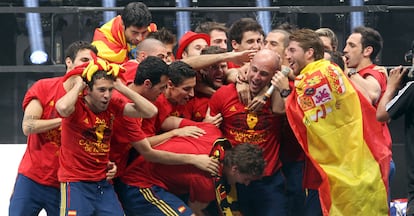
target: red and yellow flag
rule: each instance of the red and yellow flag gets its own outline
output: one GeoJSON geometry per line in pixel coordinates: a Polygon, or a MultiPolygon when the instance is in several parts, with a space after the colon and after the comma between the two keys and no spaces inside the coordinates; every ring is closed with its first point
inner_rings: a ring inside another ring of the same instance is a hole
{"type": "Polygon", "coordinates": [[[319,60],[307,65],[296,78],[294,93],[287,99],[286,110],[289,122],[310,162],[307,166],[312,166],[321,175],[321,181],[318,188],[323,215],[388,215],[387,193],[388,173],[386,169],[387,157],[386,153],[379,150],[377,146],[383,146],[384,140],[380,123],[375,120],[375,109],[366,101],[360,97],[349,81],[338,67],[325,60],[319,60]]]}
{"type": "Polygon", "coordinates": [[[102,26],[102,27],[95,30],[94,36],[92,44],[95,45],[98,50],[98,56],[104,59],[114,63],[121,64],[128,61],[128,52],[135,47],[128,47],[124,33],[124,28],[121,16],[119,15],[114,18],[102,26]]]}

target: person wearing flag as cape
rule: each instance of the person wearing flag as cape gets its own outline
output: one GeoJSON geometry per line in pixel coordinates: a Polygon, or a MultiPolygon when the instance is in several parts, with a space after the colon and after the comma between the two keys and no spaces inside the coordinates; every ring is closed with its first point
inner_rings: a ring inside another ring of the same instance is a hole
{"type": "Polygon", "coordinates": [[[121,64],[127,62],[128,60],[136,58],[136,47],[141,41],[145,39],[149,32],[157,31],[157,27],[155,23],[151,23],[152,16],[145,4],[141,2],[131,2],[123,9],[122,13],[95,30],[92,44],[98,49],[98,56],[112,63],[121,64]]]}
{"type": "MultiPolygon", "coordinates": [[[[388,215],[387,191],[388,175],[379,168],[386,164],[385,153],[378,150],[377,146],[382,145],[384,141],[381,124],[375,120],[375,110],[360,92],[356,91],[341,69],[323,58],[324,51],[322,42],[314,31],[309,29],[301,29],[292,33],[286,54],[290,67],[296,77],[292,92],[285,100],[286,113],[290,124],[298,140],[306,154],[304,180],[304,185],[308,190],[305,209],[307,215],[388,215]]],[[[282,75],[277,74],[272,78],[272,83],[277,89],[286,86],[282,75]]]]}

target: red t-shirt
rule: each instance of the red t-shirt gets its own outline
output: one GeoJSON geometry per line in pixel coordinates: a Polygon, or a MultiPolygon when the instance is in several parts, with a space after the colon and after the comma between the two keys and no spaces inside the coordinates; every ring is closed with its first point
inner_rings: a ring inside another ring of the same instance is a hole
{"type": "Polygon", "coordinates": [[[139,63],[135,60],[129,60],[122,65],[125,69],[125,73],[122,74],[123,79],[127,82],[125,83],[133,83],[135,79],[136,74],[139,63]]]}
{"type": "MultiPolygon", "coordinates": [[[[141,188],[147,188],[153,186],[159,186],[172,193],[177,194],[185,194],[189,193],[190,197],[190,201],[209,202],[215,199],[214,185],[210,174],[199,169],[191,165],[167,165],[156,163],[148,162],[141,155],[128,166],[128,167],[121,179],[125,184],[141,188]]],[[[221,137],[221,133],[219,129],[213,125],[208,123],[194,122],[184,118],[180,127],[195,125],[205,130],[206,134],[198,138],[186,137],[174,137],[160,145],[156,146],[155,149],[168,151],[177,153],[200,154],[209,154],[215,140],[221,137]]]]}
{"type": "Polygon", "coordinates": [[[210,97],[204,94],[198,93],[196,93],[195,97],[192,98],[185,106],[185,110],[184,117],[188,117],[192,120],[197,122],[201,122],[204,120],[208,107],[208,102],[210,98],[210,97]]]}
{"type": "Polygon", "coordinates": [[[210,110],[212,116],[221,113],[223,117],[223,121],[221,124],[221,129],[225,138],[226,137],[233,145],[244,143],[249,143],[259,145],[263,150],[265,160],[267,164],[264,172],[264,176],[269,176],[275,173],[281,166],[280,157],[279,157],[281,125],[281,117],[276,115],[271,111],[270,102],[267,102],[259,113],[249,112],[246,106],[243,105],[239,100],[235,85],[233,83],[218,89],[216,93],[211,98],[209,102],[210,110]]]}
{"type": "MultiPolygon", "coordinates": [[[[380,85],[381,89],[381,93],[379,98],[377,102],[374,105],[375,108],[377,108],[379,102],[386,90],[387,82],[387,78],[385,74],[384,73],[374,69],[375,65],[376,64],[372,64],[362,69],[358,72],[364,79],[368,76],[372,76],[377,80],[380,85]]],[[[390,152],[391,152],[392,144],[392,140],[390,132],[386,122],[382,122],[383,131],[383,135],[388,145],[387,147],[390,152]]]]}
{"type": "MultiPolygon", "coordinates": [[[[22,174],[36,182],[43,185],[59,188],[60,187],[59,182],[57,177],[59,149],[61,144],[60,127],[41,133],[29,135],[27,141],[27,147],[19,166],[18,173],[22,174]]],[[[28,104],[34,99],[40,100],[43,110],[41,119],[49,119],[58,118],[59,116],[55,108],[55,104],[58,99],[65,94],[65,91],[62,84],[62,79],[61,77],[42,79],[34,84],[27,92],[24,98],[22,106],[24,111],[28,104]]]]}
{"type": "MultiPolygon", "coordinates": [[[[131,143],[134,142],[140,141],[146,138],[146,134],[142,131],[141,126],[142,122],[142,118],[133,118],[125,116],[121,116],[114,119],[113,131],[111,139],[110,152],[109,157],[111,161],[115,162],[117,166],[117,171],[116,175],[121,176],[125,170],[129,159],[129,153],[132,147],[131,143]]],[[[127,98],[116,90],[111,98],[118,98],[126,102],[132,102],[127,98]]]]}
{"type": "Polygon", "coordinates": [[[184,116],[185,111],[185,106],[183,105],[174,105],[169,102],[166,97],[165,94],[161,94],[156,100],[153,104],[158,108],[158,112],[157,115],[151,118],[147,118],[143,119],[142,124],[142,128],[145,133],[148,137],[156,135],[162,132],[161,130],[161,126],[165,119],[170,116],[182,117],[183,118],[190,118],[184,116]]]}
{"type": "Polygon", "coordinates": [[[60,182],[87,181],[99,181],[106,178],[107,166],[109,159],[110,142],[112,131],[114,118],[123,115],[123,110],[125,106],[125,102],[119,99],[112,98],[106,111],[98,113],[94,113],[89,109],[85,103],[83,96],[79,96],[75,106],[75,111],[69,117],[63,118],[62,123],[61,139],[62,143],[60,150],[58,178],[60,182]]]}

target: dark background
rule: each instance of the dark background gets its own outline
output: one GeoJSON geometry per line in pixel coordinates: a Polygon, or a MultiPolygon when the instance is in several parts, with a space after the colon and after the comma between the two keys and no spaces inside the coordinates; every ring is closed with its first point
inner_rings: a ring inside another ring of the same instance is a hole
{"type": "MultiPolygon", "coordinates": [[[[0,126],[0,143],[25,143],[26,139],[21,130],[22,109],[21,102],[29,86],[38,79],[48,77],[62,75],[64,71],[63,65],[57,67],[56,72],[43,72],[48,70],[40,69],[36,71],[26,72],[20,69],[8,70],[1,66],[22,66],[28,64],[27,58],[29,47],[25,22],[26,18],[24,13],[0,13],[0,84],[2,88],[0,92],[0,111],[1,115],[0,126]]],[[[384,47],[379,59],[379,64],[389,66],[404,64],[404,55],[411,47],[411,43],[414,38],[414,1],[408,0],[390,0],[386,1],[376,0],[363,1],[367,5],[408,6],[406,7],[396,7],[385,12],[365,12],[365,25],[376,29],[382,34],[384,41],[384,47]]],[[[102,12],[91,12],[83,13],[67,13],[61,14],[41,13],[44,42],[47,50],[56,52],[56,43],[60,44],[62,53],[68,44],[76,40],[91,40],[94,29],[102,24],[102,12]],[[51,43],[51,36],[55,38],[51,43]]],[[[339,51],[343,48],[345,41],[351,30],[349,13],[286,13],[271,11],[272,27],[287,22],[303,27],[315,29],[321,27],[328,27],[334,30],[339,40],[339,51]]],[[[402,198],[406,196],[406,186],[403,119],[389,123],[393,139],[393,155],[397,168],[397,172],[392,185],[392,198],[402,198]]],[[[191,27],[193,31],[200,22],[207,20],[213,20],[226,23],[228,27],[233,21],[241,17],[256,17],[257,13],[253,11],[243,12],[225,11],[227,12],[191,12],[191,27]]],[[[271,6],[349,6],[349,1],[331,0],[310,1],[306,0],[269,0],[271,6]]],[[[199,0],[190,2],[190,7],[255,7],[256,1],[251,0],[199,0]]],[[[100,7],[102,0],[38,0],[41,7],[59,6],[100,7]]],[[[160,27],[165,27],[176,33],[176,16],[174,11],[163,12],[159,11],[152,11],[153,21],[160,27]]],[[[144,2],[149,7],[175,7],[175,0],[153,0],[144,2]]],[[[14,1],[0,0],[0,7],[9,7],[11,11],[16,7],[23,6],[23,1],[14,1]]],[[[58,64],[64,60],[52,55],[50,63],[58,64]]],[[[121,7],[132,1],[118,0],[116,6],[121,7]]]]}

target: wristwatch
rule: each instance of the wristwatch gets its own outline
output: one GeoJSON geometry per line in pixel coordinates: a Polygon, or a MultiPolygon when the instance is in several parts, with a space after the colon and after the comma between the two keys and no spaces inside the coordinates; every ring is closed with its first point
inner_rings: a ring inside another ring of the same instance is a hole
{"type": "Polygon", "coordinates": [[[354,68],[350,68],[347,75],[349,76],[347,77],[351,77],[351,76],[356,74],[357,73],[359,72],[354,68]]]}
{"type": "Polygon", "coordinates": [[[290,95],[291,91],[290,89],[282,89],[280,92],[280,96],[283,98],[285,98],[290,95]]]}

